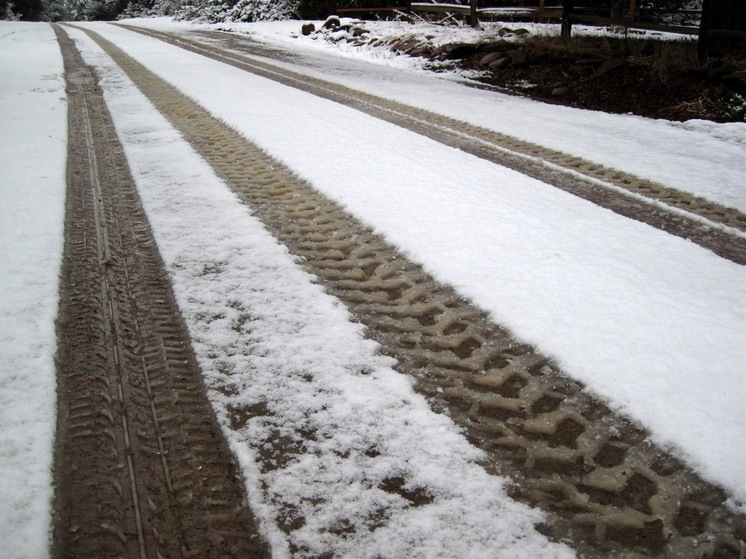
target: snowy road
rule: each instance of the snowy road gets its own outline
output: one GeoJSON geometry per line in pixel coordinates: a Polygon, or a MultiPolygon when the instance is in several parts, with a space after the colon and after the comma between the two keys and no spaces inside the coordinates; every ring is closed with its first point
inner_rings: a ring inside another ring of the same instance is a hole
{"type": "MultiPolygon", "coordinates": [[[[351,108],[114,26],[89,24],[109,42],[96,42],[79,30],[66,29],[97,74],[185,320],[220,423],[244,471],[248,499],[275,556],[333,553],[343,556],[564,556],[570,552],[533,531],[541,513],[508,499],[501,480],[484,472],[508,474],[520,483],[519,500],[549,508],[550,533],[582,551],[602,555],[626,544],[643,553],[688,553],[702,532],[714,535],[704,552],[735,552],[744,545],[730,534],[728,507],[744,501],[744,267],[691,242],[617,214],[443,142],[351,108]],[[428,410],[446,411],[477,448],[466,442],[453,422],[428,410]],[[616,415],[618,411],[640,423],[651,438],[616,415]],[[723,487],[724,493],[707,485],[698,476],[723,487]]],[[[585,112],[547,117],[541,138],[511,127],[513,105],[502,123],[485,116],[478,124],[557,150],[552,121],[581,130],[572,155],[632,173],[623,143],[657,131],[659,166],[636,162],[634,174],[724,207],[729,225],[699,216],[693,220],[742,243],[744,127],[693,123],[683,126],[633,119],[623,120],[623,136],[588,125],[585,112]],[[708,190],[696,176],[718,178],[718,189],[708,190]],[[618,142],[613,154],[599,147],[618,142]]],[[[456,113],[487,94],[447,81],[377,68],[364,80],[358,66],[306,51],[297,55],[301,66],[273,60],[272,64],[320,75],[314,68],[326,63],[325,79],[376,94],[469,121],[477,117],[456,113]],[[413,102],[414,81],[431,85],[413,102]]],[[[656,201],[656,210],[680,220],[680,208],[667,209],[656,201]]],[[[548,110],[533,103],[529,120],[548,110]]],[[[500,95],[488,102],[511,104],[500,95]]]]}

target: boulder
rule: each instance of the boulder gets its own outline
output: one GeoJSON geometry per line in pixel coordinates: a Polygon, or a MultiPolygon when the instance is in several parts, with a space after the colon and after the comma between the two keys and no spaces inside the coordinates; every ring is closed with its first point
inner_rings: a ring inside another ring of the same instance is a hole
{"type": "Polygon", "coordinates": [[[707,78],[709,72],[709,68],[705,66],[688,66],[682,68],[682,72],[690,76],[698,78],[703,79],[707,78]]]}
{"type": "Polygon", "coordinates": [[[477,51],[477,47],[472,44],[454,44],[456,45],[451,45],[448,51],[448,59],[462,59],[474,55],[477,51]]]}
{"type": "Polygon", "coordinates": [[[591,58],[580,58],[575,61],[575,64],[580,65],[593,66],[600,65],[604,62],[604,58],[595,58],[589,57],[591,58]]]}
{"type": "Polygon", "coordinates": [[[608,73],[614,71],[618,70],[627,66],[628,62],[626,58],[620,57],[616,57],[607,60],[600,65],[596,70],[596,74],[600,76],[608,73]]]}
{"type": "Polygon", "coordinates": [[[411,56],[429,56],[430,52],[429,46],[423,45],[415,48],[411,50],[408,54],[411,56]]]}
{"type": "Polygon", "coordinates": [[[746,84],[746,76],[738,73],[731,73],[729,74],[723,75],[721,79],[724,84],[733,88],[743,88],[746,84]]]}
{"type": "Polygon", "coordinates": [[[492,62],[488,65],[489,70],[494,71],[498,70],[507,66],[510,61],[509,57],[504,56],[504,57],[498,59],[492,62]]]}
{"type": "Polygon", "coordinates": [[[479,48],[480,51],[486,54],[494,52],[498,52],[503,51],[503,46],[499,44],[493,43],[488,43],[486,44],[482,44],[479,48]]]}
{"type": "Polygon", "coordinates": [[[322,25],[323,28],[330,29],[339,27],[341,24],[341,20],[336,16],[333,15],[328,17],[322,25]]]}
{"type": "Polygon", "coordinates": [[[315,25],[312,23],[304,23],[306,24],[302,25],[301,31],[304,36],[308,36],[316,31],[315,25]]]}
{"type": "Polygon", "coordinates": [[[723,76],[733,73],[730,68],[723,66],[719,67],[715,67],[709,68],[707,79],[710,81],[717,82],[721,80],[723,76]]]}
{"type": "Polygon", "coordinates": [[[408,52],[417,47],[418,43],[416,39],[410,39],[404,40],[398,42],[391,46],[391,50],[395,52],[408,52]]]}
{"type": "Polygon", "coordinates": [[[508,57],[510,58],[510,62],[513,67],[517,67],[524,66],[528,64],[528,58],[524,50],[517,49],[508,52],[508,57]]]}
{"type": "Polygon", "coordinates": [[[503,52],[495,51],[496,52],[491,52],[483,56],[479,61],[479,65],[484,67],[488,67],[491,63],[505,56],[503,52]]]}

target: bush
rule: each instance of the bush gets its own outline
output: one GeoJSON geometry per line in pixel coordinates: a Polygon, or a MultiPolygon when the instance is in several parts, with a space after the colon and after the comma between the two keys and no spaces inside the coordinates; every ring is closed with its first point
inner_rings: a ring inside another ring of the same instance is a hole
{"type": "Polygon", "coordinates": [[[238,22],[271,21],[291,19],[298,16],[299,0],[240,0],[236,1],[210,0],[187,0],[175,14],[175,18],[181,20],[199,20],[211,23],[226,22],[238,22]]]}

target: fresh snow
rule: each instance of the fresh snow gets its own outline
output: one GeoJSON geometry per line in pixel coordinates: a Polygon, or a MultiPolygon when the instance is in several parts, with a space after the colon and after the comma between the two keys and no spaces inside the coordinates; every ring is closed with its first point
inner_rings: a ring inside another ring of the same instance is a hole
{"type": "Polygon", "coordinates": [[[0,555],[11,558],[39,558],[47,555],[52,490],[51,469],[55,424],[56,389],[54,356],[56,349],[55,319],[58,301],[58,283],[63,241],[67,117],[62,60],[53,30],[46,24],[0,22],[0,244],[0,378],[0,555]]]}
{"type": "MultiPolygon", "coordinates": [[[[746,126],[742,123],[719,124],[694,120],[682,123],[625,115],[614,115],[534,102],[528,99],[464,87],[462,74],[452,72],[436,75],[422,68],[429,62],[424,58],[395,55],[385,47],[354,47],[344,42],[333,44],[313,36],[301,36],[299,22],[225,23],[205,26],[154,19],[137,21],[138,26],[184,32],[205,27],[238,32],[280,48],[292,49],[293,54],[283,62],[271,62],[311,76],[339,83],[516,137],[616,169],[630,172],[644,178],[715,201],[726,206],[746,211],[746,126]]],[[[454,27],[443,29],[429,24],[410,26],[402,23],[364,22],[373,35],[383,37],[416,33],[420,36],[434,35],[433,44],[452,42],[476,43],[494,36],[496,27],[486,24],[484,31],[454,27]]],[[[533,30],[537,27],[520,25],[533,30]]]]}
{"type": "MultiPolygon", "coordinates": [[[[744,502],[744,422],[746,334],[744,269],[692,244],[616,215],[536,181],[348,109],[106,24],[88,24],[297,172],[515,332],[547,354],[616,408],[642,422],[658,442],[672,447],[706,477],[724,486],[736,504],[744,502]]],[[[288,556],[287,537],[275,526],[282,509],[300,507],[310,524],[292,536],[311,549],[332,548],[344,555],[424,556],[531,557],[571,555],[567,549],[549,544],[531,528],[542,515],[506,499],[500,479],[486,476],[477,464],[480,453],[466,443],[447,419],[433,414],[334,299],[323,293],[223,186],[100,51],[80,32],[73,34],[103,77],[103,86],[203,368],[216,412],[246,473],[248,494],[277,557],[288,556]],[[277,432],[292,438],[309,431],[320,434],[300,460],[274,472],[259,473],[251,447],[277,432]],[[343,541],[324,541],[324,528],[344,518],[365,527],[368,512],[384,504],[391,515],[385,529],[343,541]],[[401,499],[374,488],[394,472],[436,497],[432,504],[410,511],[401,499]],[[232,403],[261,403],[276,413],[277,421],[254,419],[241,432],[228,429],[227,410],[232,403]],[[374,459],[365,453],[373,443],[381,454],[374,459]],[[447,480],[455,477],[466,481],[456,489],[447,480]],[[245,330],[237,337],[231,327],[243,324],[245,330]]],[[[1,313],[0,434],[0,544],[10,557],[44,557],[49,519],[51,445],[54,425],[54,326],[64,198],[65,106],[60,56],[49,26],[0,22],[2,177],[3,260],[1,313]],[[20,237],[28,251],[6,241],[20,237]]],[[[465,87],[453,76],[443,79],[415,69],[419,61],[387,58],[374,51],[347,49],[343,57],[328,53],[332,46],[299,36],[300,21],[236,27],[295,52],[288,67],[510,134],[695,193],[744,211],[744,124],[676,123],[556,107],[465,87]]],[[[199,26],[138,19],[137,24],[185,31],[199,26]]]]}

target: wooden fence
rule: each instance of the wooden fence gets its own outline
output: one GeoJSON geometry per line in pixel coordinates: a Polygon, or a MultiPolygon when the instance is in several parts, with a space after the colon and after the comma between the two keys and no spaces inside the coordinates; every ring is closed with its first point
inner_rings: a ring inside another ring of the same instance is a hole
{"type": "MultiPolygon", "coordinates": [[[[472,26],[477,26],[480,20],[499,21],[516,18],[545,21],[560,20],[567,23],[568,27],[573,23],[583,23],[607,26],[611,25],[627,28],[640,29],[683,34],[699,34],[699,27],[658,24],[636,21],[636,0],[630,0],[630,7],[626,17],[622,18],[603,17],[601,10],[570,6],[568,10],[568,3],[564,2],[565,6],[559,5],[546,5],[544,0],[537,0],[536,6],[500,7],[479,7],[477,0],[470,0],[470,4],[429,3],[408,1],[399,6],[375,7],[337,8],[337,14],[355,13],[400,12],[446,13],[463,16],[472,26]]],[[[685,11],[690,14],[699,12],[685,11]]]]}
{"type": "Polygon", "coordinates": [[[537,5],[524,7],[478,7],[478,0],[469,0],[469,4],[461,4],[414,2],[406,0],[403,5],[396,7],[356,8],[339,8],[336,13],[415,12],[444,13],[464,16],[472,26],[479,26],[479,19],[501,20],[521,18],[542,21],[561,20],[561,36],[566,41],[570,41],[572,25],[577,23],[624,28],[625,32],[629,29],[638,29],[698,36],[698,56],[700,63],[705,64],[711,52],[711,46],[718,42],[722,53],[724,44],[736,44],[746,50],[746,26],[743,22],[737,25],[740,29],[725,29],[722,20],[718,28],[713,28],[713,0],[703,0],[702,12],[682,11],[677,13],[700,14],[700,26],[670,25],[637,21],[636,0],[629,0],[629,8],[625,17],[615,14],[609,9],[601,11],[575,6],[575,0],[560,0],[561,6],[546,6],[544,0],[535,0],[537,5]],[[605,17],[605,12],[610,15],[615,17],[605,17]]]}

